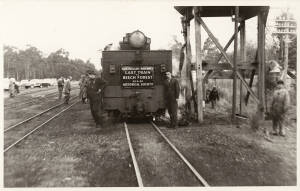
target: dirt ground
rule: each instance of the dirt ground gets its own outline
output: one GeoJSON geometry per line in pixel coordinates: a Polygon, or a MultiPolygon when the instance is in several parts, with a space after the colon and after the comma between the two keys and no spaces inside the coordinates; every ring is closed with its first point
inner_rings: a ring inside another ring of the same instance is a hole
{"type": "Polygon", "coordinates": [[[27,138],[23,144],[5,154],[4,159],[4,187],[79,187],[114,186],[137,186],[136,181],[124,130],[117,125],[104,131],[96,129],[91,117],[88,104],[81,104],[79,103],[60,117],[53,121],[33,135],[27,138]]]}
{"type": "MultiPolygon", "coordinates": [[[[79,103],[60,117],[51,122],[45,127],[26,139],[24,143],[19,145],[4,155],[4,187],[111,187],[126,186],[135,187],[137,183],[124,129],[122,124],[108,124],[106,129],[96,129],[89,110],[89,105],[79,103]]],[[[162,127],[167,136],[206,180],[212,186],[280,186],[287,185],[292,186],[296,185],[296,122],[290,119],[286,137],[271,136],[271,141],[265,139],[262,132],[253,132],[247,122],[240,123],[239,127],[230,124],[230,116],[221,112],[216,112],[207,108],[205,115],[205,121],[201,126],[195,123],[187,127],[183,127],[173,130],[162,127]]],[[[163,167],[173,173],[182,174],[180,185],[193,186],[193,183],[188,184],[188,175],[172,160],[176,157],[172,155],[161,155],[165,157],[158,160],[157,156],[166,151],[166,146],[158,145],[162,140],[151,141],[147,139],[133,134],[134,144],[138,145],[137,156],[144,161],[140,166],[146,170],[146,175],[153,175],[153,179],[148,177],[149,181],[158,184],[154,186],[180,186],[175,177],[173,184],[166,184],[163,177],[155,174],[160,173],[154,164],[157,158],[157,165],[159,160],[164,161],[169,166],[163,167]],[[154,160],[147,163],[146,160],[154,160]]],[[[268,121],[264,124],[270,129],[272,124],[268,121]]],[[[133,133],[138,133],[138,129],[133,133]]],[[[145,133],[148,137],[150,133],[145,133]]]]}
{"type": "MultiPolygon", "coordinates": [[[[173,140],[178,147],[191,162],[210,185],[215,186],[295,186],[297,181],[296,176],[297,173],[296,168],[296,126],[295,121],[289,121],[286,137],[276,136],[271,136],[270,140],[266,139],[262,131],[254,132],[246,121],[240,121],[239,126],[235,125],[231,125],[229,121],[230,115],[226,116],[223,112],[219,113],[207,107],[205,114],[205,120],[202,125],[194,124],[188,127],[182,127],[175,131],[163,130],[171,140],[173,140]]],[[[271,131],[271,121],[267,121],[263,124],[271,131]]]]}

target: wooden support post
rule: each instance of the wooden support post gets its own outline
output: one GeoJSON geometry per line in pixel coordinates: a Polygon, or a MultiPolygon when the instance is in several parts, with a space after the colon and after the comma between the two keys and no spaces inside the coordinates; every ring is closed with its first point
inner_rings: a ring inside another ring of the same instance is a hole
{"type": "MultiPolygon", "coordinates": [[[[196,74],[197,98],[197,109],[198,113],[197,118],[199,123],[203,122],[203,108],[202,103],[203,103],[202,76],[202,64],[201,45],[201,27],[200,23],[195,20],[197,19],[194,19],[195,23],[195,42],[196,66],[196,74]]],[[[194,14],[194,18],[200,17],[199,15],[199,11],[198,7],[194,7],[193,10],[194,14]]]]}
{"type": "MultiPolygon", "coordinates": [[[[190,120],[191,114],[191,101],[192,96],[190,80],[191,70],[191,62],[192,56],[191,52],[190,35],[190,21],[191,20],[187,19],[186,23],[187,27],[186,29],[187,33],[186,38],[186,78],[186,98],[185,96],[186,102],[186,113],[188,120],[190,120]]],[[[189,9],[186,10],[186,15],[188,15],[189,9]]],[[[187,18],[189,17],[185,17],[187,18]]]]}
{"type": "Polygon", "coordinates": [[[234,54],[233,71],[233,89],[232,106],[232,122],[235,123],[236,121],[236,97],[237,91],[236,93],[237,83],[236,75],[237,71],[238,53],[237,55],[238,47],[238,25],[239,11],[239,7],[237,6],[235,6],[235,16],[234,23],[235,21],[234,28],[235,33],[234,38],[234,54]]]}
{"type": "MultiPolygon", "coordinates": [[[[214,42],[216,46],[221,52],[227,61],[232,67],[233,69],[233,65],[231,61],[228,56],[224,50],[221,45],[208,28],[204,22],[201,18],[202,17],[197,17],[196,19],[201,25],[204,28],[208,35],[212,40],[214,42]]],[[[241,79],[242,82],[245,87],[250,93],[250,94],[254,99],[256,103],[259,103],[259,100],[253,91],[248,85],[247,83],[243,78],[241,74],[237,71],[236,74],[239,79],[241,79]]]]}
{"type": "Polygon", "coordinates": [[[197,105],[196,94],[193,82],[192,71],[190,71],[190,80],[192,95],[193,104],[196,114],[198,112],[197,109],[197,105]]]}
{"type": "Polygon", "coordinates": [[[259,114],[261,117],[261,119],[264,119],[265,103],[265,24],[263,16],[264,16],[262,11],[258,15],[258,86],[258,91],[259,99],[258,110],[259,114]]]}
{"type": "MultiPolygon", "coordinates": [[[[245,20],[243,20],[240,25],[241,29],[240,34],[240,54],[241,60],[242,62],[246,62],[246,52],[245,48],[246,40],[246,33],[245,20]]],[[[240,100],[239,98],[240,102],[239,105],[240,107],[239,112],[240,110],[240,114],[242,114],[243,101],[242,97],[243,99],[243,89],[241,81],[240,82],[240,100]]],[[[242,76],[244,77],[244,72],[242,72],[242,76]]]]}

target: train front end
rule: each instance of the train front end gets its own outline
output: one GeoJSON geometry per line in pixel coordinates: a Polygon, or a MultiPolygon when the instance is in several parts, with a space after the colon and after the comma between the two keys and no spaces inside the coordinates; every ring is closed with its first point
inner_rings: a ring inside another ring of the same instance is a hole
{"type": "Polygon", "coordinates": [[[150,50],[150,46],[151,40],[140,31],[135,31],[131,33],[127,33],[122,42],[120,42],[120,50],[106,50],[102,52],[102,73],[103,77],[108,83],[104,91],[103,106],[105,110],[114,115],[120,115],[126,118],[132,118],[152,116],[158,116],[164,114],[165,110],[164,90],[163,86],[166,71],[172,71],[172,52],[169,50],[150,50]]]}

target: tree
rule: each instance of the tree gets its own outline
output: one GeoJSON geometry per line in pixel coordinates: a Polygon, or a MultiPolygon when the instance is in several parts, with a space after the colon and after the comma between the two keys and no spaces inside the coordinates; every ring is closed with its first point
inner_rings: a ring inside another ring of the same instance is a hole
{"type": "Polygon", "coordinates": [[[174,66],[173,67],[174,71],[179,71],[179,67],[180,59],[181,49],[183,46],[183,44],[182,43],[178,41],[177,36],[174,35],[173,37],[173,41],[171,42],[169,46],[172,51],[172,57],[173,63],[176,63],[172,65],[174,66]]]}
{"type": "Polygon", "coordinates": [[[42,56],[42,52],[35,47],[30,45],[24,50],[20,50],[14,47],[10,46],[4,46],[4,77],[13,77],[18,80],[27,79],[40,78],[54,78],[62,76],[64,77],[71,76],[75,79],[79,79],[82,74],[86,72],[87,69],[95,70],[94,65],[88,60],[85,62],[79,59],[69,59],[69,53],[63,49],[60,49],[52,53],[46,58],[42,56]]]}
{"type": "Polygon", "coordinates": [[[4,77],[8,78],[12,77],[16,78],[15,73],[16,70],[20,70],[18,59],[18,52],[19,50],[17,48],[9,46],[4,46],[3,50],[4,54],[4,77]]]}
{"type": "Polygon", "coordinates": [[[204,60],[209,63],[215,63],[217,60],[220,53],[213,41],[208,37],[205,41],[203,47],[204,56],[204,60]]]}
{"type": "Polygon", "coordinates": [[[297,70],[297,37],[293,38],[289,45],[289,52],[288,56],[289,60],[288,65],[289,63],[289,68],[293,70],[297,70]]]}

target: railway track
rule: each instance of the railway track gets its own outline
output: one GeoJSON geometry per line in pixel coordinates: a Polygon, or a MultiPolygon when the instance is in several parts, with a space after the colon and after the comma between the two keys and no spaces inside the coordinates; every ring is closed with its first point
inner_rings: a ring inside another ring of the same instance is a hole
{"type": "Polygon", "coordinates": [[[17,93],[17,95],[13,100],[10,98],[5,98],[4,100],[9,103],[14,101],[17,98],[21,96],[25,96],[32,95],[38,93],[38,94],[42,92],[45,92],[53,90],[57,90],[58,89],[54,87],[50,87],[48,88],[41,88],[35,89],[23,90],[22,92],[22,89],[18,95],[17,93]]]}
{"type": "MultiPolygon", "coordinates": [[[[191,174],[191,179],[196,179],[199,185],[199,186],[203,186],[208,187],[209,185],[206,181],[200,174],[176,147],[167,137],[160,129],[160,128],[156,126],[153,122],[152,122],[148,125],[153,127],[152,128],[156,130],[156,133],[159,138],[154,138],[158,140],[162,138],[163,138],[164,142],[168,145],[168,147],[172,149],[172,152],[176,153],[177,157],[181,162],[185,164],[183,165],[188,168],[191,174]]],[[[137,180],[139,187],[143,187],[145,184],[143,181],[142,174],[140,170],[141,168],[139,167],[137,158],[134,151],[134,147],[131,140],[130,131],[126,123],[124,123],[124,126],[131,155],[136,175],[137,180]]],[[[141,127],[134,127],[135,129],[139,128],[141,127]]],[[[146,143],[141,143],[144,144],[148,144],[146,143]]],[[[160,164],[159,165],[155,165],[155,166],[159,166],[160,164]]],[[[150,133],[146,133],[144,134],[148,134],[150,133]]],[[[152,146],[155,147],[155,145],[152,146]]],[[[151,156],[151,154],[148,155],[151,156]]],[[[150,160],[152,159],[147,159],[150,160]]],[[[160,161],[162,160],[157,160],[160,161]]]]}
{"type": "Polygon", "coordinates": [[[58,93],[56,92],[51,92],[51,93],[44,95],[46,96],[40,97],[36,97],[30,98],[26,100],[13,103],[12,103],[5,105],[4,106],[5,109],[13,109],[17,107],[21,107],[26,105],[29,104],[34,103],[50,98],[58,93]]]}
{"type": "MultiPolygon", "coordinates": [[[[27,105],[27,104],[36,103],[41,102],[39,101],[44,101],[46,99],[53,98],[51,97],[56,97],[58,93],[55,89],[54,91],[49,93],[45,95],[37,95],[34,97],[24,100],[19,101],[17,102],[11,103],[4,105],[4,108],[7,109],[14,109],[18,107],[23,107],[27,105]]],[[[79,89],[80,88],[77,88],[72,91],[75,91],[79,89]]]]}
{"type": "Polygon", "coordinates": [[[60,108],[58,107],[66,104],[59,104],[52,107],[40,113],[33,116],[14,125],[9,127],[4,130],[5,133],[4,138],[4,153],[5,153],[10,150],[18,144],[20,143],[26,138],[32,134],[39,129],[43,127],[51,121],[56,118],[64,112],[70,109],[71,107],[80,102],[80,100],[76,100],[77,97],[69,101],[74,101],[75,99],[75,102],[73,102],[62,110],[60,111],[55,111],[55,109],[60,108]],[[47,113],[50,115],[52,115],[48,113],[53,110],[56,114],[51,116],[50,118],[44,119],[43,118],[41,122],[39,122],[39,116],[40,117],[47,113]],[[38,119],[38,125],[32,125],[28,124],[28,122],[34,120],[34,119],[38,119]],[[15,127],[24,127],[20,129],[18,130],[20,131],[15,130],[18,129],[15,127]],[[11,133],[11,136],[10,136],[6,134],[11,133]]]}

